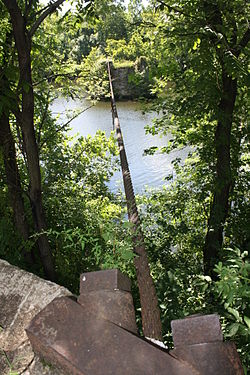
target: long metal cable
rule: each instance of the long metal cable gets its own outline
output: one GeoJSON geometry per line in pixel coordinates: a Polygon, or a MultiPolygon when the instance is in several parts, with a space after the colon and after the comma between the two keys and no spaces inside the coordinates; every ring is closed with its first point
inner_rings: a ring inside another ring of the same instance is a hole
{"type": "Polygon", "coordinates": [[[120,159],[122,171],[124,187],[126,197],[128,216],[129,220],[132,225],[132,236],[134,253],[137,255],[134,260],[138,285],[140,296],[143,332],[145,336],[157,339],[162,340],[162,327],[160,317],[160,312],[155,288],[151,274],[143,235],[141,227],[134,192],[124,144],[119,119],[114,94],[111,75],[110,64],[108,61],[108,69],[111,97],[111,104],[113,123],[116,132],[119,149],[120,159]]]}
{"type": "MultiPolygon", "coordinates": [[[[126,154],[125,147],[123,139],[115,100],[112,82],[110,64],[108,61],[108,70],[110,87],[111,99],[111,107],[112,111],[113,123],[116,133],[118,144],[122,171],[124,187],[126,197],[129,221],[134,225],[138,235],[138,230],[140,226],[140,221],[138,213],[132,181],[126,154]]],[[[141,232],[139,237],[143,237],[142,236],[141,232]]]]}

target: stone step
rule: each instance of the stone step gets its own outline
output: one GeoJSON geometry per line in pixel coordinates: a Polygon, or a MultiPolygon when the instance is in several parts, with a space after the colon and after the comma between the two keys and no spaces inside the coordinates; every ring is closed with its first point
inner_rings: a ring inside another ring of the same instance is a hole
{"type": "Polygon", "coordinates": [[[86,317],[84,310],[80,305],[71,299],[66,297],[62,297],[54,300],[42,311],[34,318],[26,331],[32,345],[34,351],[48,362],[53,364],[72,375],[192,375],[197,375],[187,364],[172,357],[165,350],[161,349],[132,333],[106,320],[86,317]]]}

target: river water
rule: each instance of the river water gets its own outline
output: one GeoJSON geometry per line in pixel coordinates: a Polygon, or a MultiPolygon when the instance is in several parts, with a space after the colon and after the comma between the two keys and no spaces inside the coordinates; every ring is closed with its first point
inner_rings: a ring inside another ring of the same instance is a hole
{"type": "MultiPolygon", "coordinates": [[[[140,104],[136,102],[129,101],[125,102],[118,102],[117,107],[131,174],[135,192],[140,193],[144,191],[146,187],[151,187],[156,188],[168,183],[163,179],[168,175],[173,173],[173,167],[171,161],[178,157],[185,158],[187,153],[185,150],[176,152],[173,152],[169,155],[157,153],[158,154],[144,156],[144,150],[152,146],[166,146],[169,136],[162,136],[158,135],[154,136],[145,133],[144,127],[151,124],[156,115],[151,113],[143,114],[140,108],[140,104]]],[[[70,134],[75,135],[79,134],[81,136],[94,135],[98,129],[104,130],[108,137],[113,129],[112,120],[112,116],[109,102],[100,102],[93,107],[87,110],[71,122],[71,127],[70,134]]],[[[51,109],[54,116],[60,116],[59,120],[62,124],[66,121],[68,111],[81,110],[90,106],[90,102],[84,101],[68,100],[60,98],[53,103],[51,109]]],[[[109,185],[111,190],[115,191],[122,186],[122,177],[121,171],[115,173],[109,185]]]]}

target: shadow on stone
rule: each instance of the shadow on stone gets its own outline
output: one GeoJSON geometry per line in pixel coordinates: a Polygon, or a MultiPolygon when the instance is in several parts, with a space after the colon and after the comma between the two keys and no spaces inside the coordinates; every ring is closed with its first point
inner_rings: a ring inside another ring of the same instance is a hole
{"type": "Polygon", "coordinates": [[[41,357],[69,374],[84,375],[167,375],[235,375],[244,374],[235,346],[231,343],[223,343],[221,330],[218,315],[194,316],[184,319],[173,321],[172,326],[175,349],[169,353],[165,350],[138,336],[135,321],[135,314],[130,291],[130,283],[128,278],[117,270],[107,270],[80,275],[80,295],[76,301],[67,297],[56,298],[37,315],[26,330],[34,351],[41,357]]]}

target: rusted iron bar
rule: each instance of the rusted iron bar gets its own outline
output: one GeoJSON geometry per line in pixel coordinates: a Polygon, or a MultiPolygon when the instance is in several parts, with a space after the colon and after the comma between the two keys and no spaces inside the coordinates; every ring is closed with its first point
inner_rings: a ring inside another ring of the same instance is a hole
{"type": "Polygon", "coordinates": [[[158,305],[158,301],[154,284],[151,275],[142,231],[140,225],[140,220],[138,212],[128,163],[119,119],[114,94],[111,74],[110,63],[107,62],[111,97],[111,104],[113,123],[116,133],[118,143],[120,159],[122,171],[124,187],[127,205],[128,216],[129,220],[132,225],[134,250],[135,255],[134,260],[140,297],[143,332],[145,336],[161,340],[162,338],[162,327],[160,317],[160,310],[158,305]]]}

